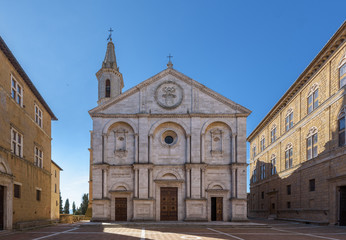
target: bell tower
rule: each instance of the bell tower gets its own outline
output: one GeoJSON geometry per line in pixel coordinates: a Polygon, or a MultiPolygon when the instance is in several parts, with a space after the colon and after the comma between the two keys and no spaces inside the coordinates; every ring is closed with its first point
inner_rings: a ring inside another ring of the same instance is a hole
{"type": "Polygon", "coordinates": [[[105,58],[102,64],[102,68],[95,74],[98,80],[98,104],[101,105],[106,101],[112,98],[116,97],[122,93],[122,89],[124,86],[123,77],[119,70],[119,66],[118,68],[116,60],[114,43],[112,41],[111,32],[114,30],[110,29],[110,34],[108,38],[108,42],[107,47],[105,58]]]}

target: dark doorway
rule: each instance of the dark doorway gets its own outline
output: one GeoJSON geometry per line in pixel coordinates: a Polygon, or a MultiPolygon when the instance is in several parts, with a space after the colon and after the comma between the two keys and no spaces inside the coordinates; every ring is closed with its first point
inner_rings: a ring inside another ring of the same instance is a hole
{"type": "Polygon", "coordinates": [[[214,221],[223,221],[223,198],[221,197],[211,197],[211,220],[214,221]]]}
{"type": "Polygon", "coordinates": [[[0,186],[0,230],[3,230],[4,228],[4,186],[0,186]]]}
{"type": "Polygon", "coordinates": [[[178,216],[177,212],[178,208],[177,199],[177,188],[175,187],[164,187],[160,188],[160,220],[163,221],[176,221],[178,220],[178,216]]]}
{"type": "Polygon", "coordinates": [[[339,217],[340,221],[339,222],[340,226],[346,226],[346,186],[342,186],[341,188],[340,186],[340,210],[339,217]]]}
{"type": "Polygon", "coordinates": [[[127,221],[127,198],[115,198],[115,221],[127,221]]]}

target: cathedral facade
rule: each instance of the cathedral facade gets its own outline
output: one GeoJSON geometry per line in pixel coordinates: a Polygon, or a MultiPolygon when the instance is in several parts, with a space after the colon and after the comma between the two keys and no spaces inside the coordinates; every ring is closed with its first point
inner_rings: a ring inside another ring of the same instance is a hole
{"type": "Polygon", "coordinates": [[[89,111],[93,121],[93,128],[91,132],[90,187],[90,198],[92,209],[92,221],[140,221],[145,220],[162,221],[242,221],[247,219],[246,189],[246,118],[251,112],[244,107],[224,97],[174,69],[170,61],[166,69],[123,93],[122,89],[124,85],[123,78],[117,66],[113,41],[109,40],[106,55],[101,68],[97,73],[99,98],[97,107],[89,111]]]}

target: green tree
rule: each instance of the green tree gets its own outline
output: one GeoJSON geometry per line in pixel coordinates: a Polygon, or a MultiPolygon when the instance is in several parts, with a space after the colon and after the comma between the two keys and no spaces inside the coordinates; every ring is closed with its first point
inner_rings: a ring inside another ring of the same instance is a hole
{"type": "Polygon", "coordinates": [[[89,201],[88,196],[88,194],[84,193],[86,194],[83,194],[82,198],[82,202],[79,209],[80,209],[80,213],[83,215],[85,215],[85,214],[87,210],[89,201]]]}
{"type": "Polygon", "coordinates": [[[64,211],[65,214],[69,214],[70,208],[69,201],[68,197],[65,202],[64,211]]]}
{"type": "Polygon", "coordinates": [[[74,201],[73,200],[72,207],[72,212],[75,216],[76,210],[76,206],[74,201]]]}
{"type": "Polygon", "coordinates": [[[61,196],[61,192],[59,191],[60,202],[59,205],[60,205],[59,207],[60,211],[59,209],[60,214],[63,214],[63,201],[61,196]]]}

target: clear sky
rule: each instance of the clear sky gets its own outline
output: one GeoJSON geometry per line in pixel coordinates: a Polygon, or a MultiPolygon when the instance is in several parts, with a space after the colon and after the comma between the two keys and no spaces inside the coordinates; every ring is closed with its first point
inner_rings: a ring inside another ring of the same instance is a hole
{"type": "Polygon", "coordinates": [[[173,55],[174,68],[221,94],[253,111],[248,119],[247,136],[251,132],[313,59],[344,21],[346,17],[346,1],[342,0],[320,1],[316,0],[265,1],[223,0],[180,0],[113,1],[29,0],[0,0],[0,34],[59,120],[52,123],[52,159],[65,170],[61,173],[61,189],[63,200],[68,199],[80,205],[82,194],[88,192],[89,157],[90,135],[92,124],[88,111],[97,105],[97,80],[95,74],[100,68],[105,55],[108,34],[107,30],[112,27],[118,65],[123,75],[125,86],[124,91],[165,69],[169,52],[173,55]]]}

